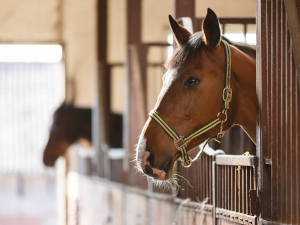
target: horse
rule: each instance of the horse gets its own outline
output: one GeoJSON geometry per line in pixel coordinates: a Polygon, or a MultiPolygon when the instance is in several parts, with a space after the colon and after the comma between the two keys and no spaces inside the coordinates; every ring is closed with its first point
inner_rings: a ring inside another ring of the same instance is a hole
{"type": "Polygon", "coordinates": [[[90,144],[92,141],[92,132],[91,134],[92,126],[92,110],[89,108],[76,108],[73,103],[69,103],[63,102],[55,112],[53,117],[53,121],[48,141],[43,154],[43,161],[46,166],[53,166],[57,158],[65,153],[68,148],[76,141],[81,138],[86,139],[90,144]]]}
{"type": "MultiPolygon", "coordinates": [[[[81,108],[75,107],[73,103],[69,103],[63,102],[60,106],[55,112],[53,117],[53,121],[48,141],[44,151],[43,157],[43,161],[46,166],[54,166],[55,161],[58,157],[63,155],[72,144],[80,139],[86,139],[91,145],[92,141],[92,108],[81,108]]],[[[111,147],[116,148],[122,147],[123,116],[119,114],[112,113],[111,118],[111,127],[114,134],[113,138],[110,142],[111,147]]]]}
{"type": "Polygon", "coordinates": [[[226,131],[234,125],[240,125],[255,144],[256,138],[256,52],[255,47],[242,43],[231,42],[222,35],[218,16],[209,8],[202,24],[202,31],[192,34],[169,15],[169,22],[177,45],[171,58],[164,64],[166,71],[163,77],[163,85],[155,106],[150,113],[139,138],[135,153],[136,169],[149,177],[156,186],[165,187],[174,187],[177,183],[178,178],[174,172],[174,163],[180,157],[184,166],[188,167],[201,156],[203,151],[200,151],[194,160],[189,157],[188,152],[204,142],[222,137],[226,131]]]}

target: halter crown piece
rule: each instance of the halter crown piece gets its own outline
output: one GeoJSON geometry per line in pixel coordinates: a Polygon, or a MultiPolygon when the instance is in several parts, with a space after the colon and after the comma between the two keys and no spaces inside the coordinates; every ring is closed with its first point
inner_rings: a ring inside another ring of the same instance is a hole
{"type": "Polygon", "coordinates": [[[183,167],[190,167],[193,162],[198,160],[201,156],[205,147],[209,140],[213,139],[217,140],[219,138],[223,137],[225,132],[222,128],[227,119],[227,111],[229,108],[229,104],[232,98],[232,90],[230,87],[231,62],[231,56],[229,44],[224,40],[220,41],[223,44],[225,56],[224,79],[224,86],[222,98],[222,104],[221,109],[216,118],[192,133],[184,137],[179,135],[160,117],[156,111],[152,110],[150,111],[149,116],[153,118],[166,132],[174,141],[175,147],[182,153],[181,159],[183,167]],[[187,149],[187,144],[193,139],[213,128],[220,123],[220,130],[216,137],[208,139],[202,149],[198,153],[196,157],[192,159],[188,156],[187,149]],[[221,120],[219,117],[220,113],[226,116],[225,120],[221,120]]]}

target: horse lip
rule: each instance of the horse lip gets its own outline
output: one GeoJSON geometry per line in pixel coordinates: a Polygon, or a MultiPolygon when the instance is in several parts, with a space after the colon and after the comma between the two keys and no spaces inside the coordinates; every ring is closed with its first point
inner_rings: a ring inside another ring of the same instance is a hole
{"type": "MultiPolygon", "coordinates": [[[[166,174],[162,177],[166,177],[164,176],[168,173],[167,172],[172,164],[172,158],[170,158],[167,163],[166,165],[162,171],[157,178],[154,179],[159,179],[162,174],[164,173],[166,174]]],[[[161,179],[164,180],[164,179],[165,178],[161,179]]]]}
{"type": "Polygon", "coordinates": [[[172,160],[171,159],[173,158],[170,158],[167,164],[163,170],[166,174],[170,168],[172,164],[172,160]]]}

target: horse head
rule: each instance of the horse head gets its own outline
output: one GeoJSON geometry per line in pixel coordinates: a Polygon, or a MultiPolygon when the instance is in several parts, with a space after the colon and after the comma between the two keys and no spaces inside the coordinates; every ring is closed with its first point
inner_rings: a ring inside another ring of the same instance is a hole
{"type": "Polygon", "coordinates": [[[43,161],[46,166],[53,166],[57,158],[65,153],[69,146],[77,140],[79,135],[78,117],[75,108],[73,104],[68,104],[64,102],[55,112],[53,118],[53,122],[51,128],[49,139],[45,148],[43,156],[43,161]]]}
{"type": "MultiPolygon", "coordinates": [[[[148,176],[152,177],[155,183],[159,185],[165,182],[172,183],[174,164],[178,158],[184,159],[184,163],[190,163],[187,152],[196,147],[209,138],[220,136],[220,132],[227,130],[235,123],[243,124],[237,115],[241,113],[240,109],[249,107],[241,107],[242,93],[238,89],[243,88],[238,76],[234,76],[235,72],[240,73],[240,70],[249,69],[243,64],[248,64],[251,59],[251,73],[254,73],[254,81],[248,82],[248,85],[254,85],[249,91],[254,92],[254,100],[251,92],[251,106],[255,104],[254,109],[256,114],[255,83],[255,59],[246,55],[232,45],[227,43],[222,36],[219,21],[216,15],[212,10],[209,9],[202,25],[202,31],[192,34],[186,29],[176,22],[171,16],[169,17],[170,23],[175,39],[177,46],[170,60],[165,63],[166,71],[163,77],[163,85],[156,104],[147,121],[140,136],[136,151],[137,169],[148,176]],[[194,134],[200,127],[201,133],[186,141],[184,137],[190,134],[194,134]],[[228,78],[230,82],[230,87],[224,86],[224,81],[228,78]],[[227,109],[222,113],[224,109],[224,104],[230,104],[227,109]],[[230,59],[232,54],[232,63],[226,65],[230,59]],[[234,67],[230,77],[230,66],[234,67]],[[226,75],[229,69],[229,76],[226,75]]],[[[255,131],[255,121],[254,123],[254,133],[255,131]]]]}

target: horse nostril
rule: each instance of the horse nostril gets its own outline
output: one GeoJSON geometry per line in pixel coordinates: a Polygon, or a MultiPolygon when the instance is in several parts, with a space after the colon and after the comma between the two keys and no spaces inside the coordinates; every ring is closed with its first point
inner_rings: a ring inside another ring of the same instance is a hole
{"type": "Polygon", "coordinates": [[[146,164],[145,169],[146,174],[150,175],[154,173],[153,172],[152,168],[148,165],[147,166],[146,164]]]}
{"type": "Polygon", "coordinates": [[[153,153],[152,155],[149,151],[150,154],[147,159],[147,163],[148,162],[151,164],[149,165],[153,165],[154,161],[154,158],[153,153]]]}

